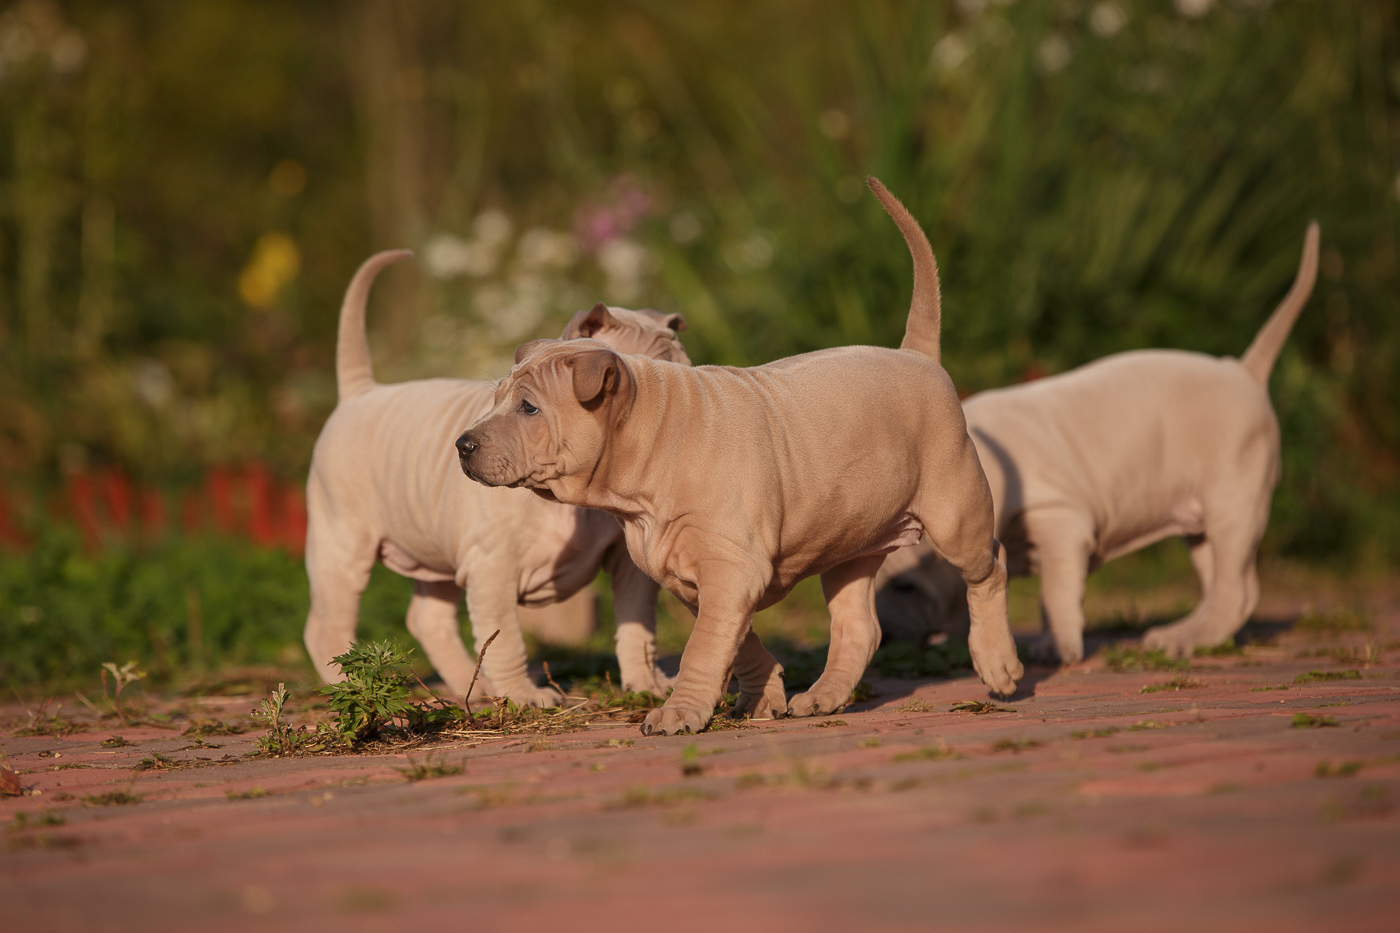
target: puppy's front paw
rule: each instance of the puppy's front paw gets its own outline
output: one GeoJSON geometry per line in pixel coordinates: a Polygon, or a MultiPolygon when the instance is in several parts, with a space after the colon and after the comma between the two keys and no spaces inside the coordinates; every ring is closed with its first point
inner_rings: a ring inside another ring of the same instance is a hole
{"type": "Polygon", "coordinates": [[[504,695],[518,706],[528,706],[546,708],[558,707],[562,704],[563,696],[560,692],[549,686],[541,687],[527,682],[522,684],[512,686],[505,691],[504,695]]]}
{"type": "Polygon", "coordinates": [[[1047,632],[1028,645],[1027,652],[1031,663],[1043,666],[1057,666],[1077,663],[1083,659],[1082,640],[1076,645],[1064,645],[1059,643],[1052,634],[1047,632]]]}
{"type": "Polygon", "coordinates": [[[777,668],[775,672],[761,690],[747,691],[741,686],[741,691],[736,700],[732,716],[738,718],[746,715],[753,719],[778,719],[788,714],[788,705],[785,691],[781,677],[781,668],[777,668]]]}
{"type": "Polygon", "coordinates": [[[1143,636],[1143,646],[1150,650],[1155,649],[1162,650],[1169,658],[1179,659],[1192,657],[1196,645],[1207,643],[1194,628],[1181,623],[1174,624],[1151,629],[1143,636]]]}
{"type": "Polygon", "coordinates": [[[707,725],[711,716],[711,711],[704,712],[680,706],[669,701],[665,705],[650,712],[641,725],[642,735],[673,735],[698,733],[707,725]]]}
{"type": "Polygon", "coordinates": [[[851,691],[844,691],[819,682],[805,692],[794,696],[788,705],[789,715],[799,717],[830,714],[844,707],[850,699],[851,691]]]}
{"type": "Polygon", "coordinates": [[[1011,643],[1008,650],[1000,650],[990,655],[973,651],[972,656],[974,668],[984,683],[994,691],[1004,696],[1012,695],[1024,674],[1024,667],[1015,653],[1014,643],[1011,643]]]}
{"type": "Polygon", "coordinates": [[[1006,624],[996,624],[972,625],[969,636],[969,648],[974,668],[986,685],[1003,696],[1011,696],[1024,673],[1024,668],[1017,655],[1015,643],[1006,624]]]}
{"type": "Polygon", "coordinates": [[[674,684],[674,679],[668,676],[658,668],[652,667],[634,676],[630,675],[622,677],[622,688],[624,692],[650,693],[661,699],[665,699],[674,684]]]}

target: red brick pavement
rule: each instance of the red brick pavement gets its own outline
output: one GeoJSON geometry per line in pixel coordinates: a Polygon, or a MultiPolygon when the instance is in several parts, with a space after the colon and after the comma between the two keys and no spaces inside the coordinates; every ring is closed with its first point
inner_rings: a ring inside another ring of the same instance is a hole
{"type": "MultiPolygon", "coordinates": [[[[954,701],[986,696],[974,679],[877,683],[877,700],[830,719],[786,721],[686,738],[643,739],[634,726],[602,725],[545,740],[502,739],[438,748],[435,758],[466,765],[459,775],[409,784],[399,773],[407,755],[240,760],[162,774],[129,770],[154,750],[176,758],[239,756],[253,747],[251,736],[210,739],[218,751],[178,750],[190,741],[156,729],[121,729],[134,748],[101,749],[107,730],[61,738],[4,738],[0,750],[40,795],[0,800],[7,845],[0,857],[0,927],[6,930],[403,930],[413,926],[474,930],[792,930],[1359,931],[1400,929],[1400,646],[1381,633],[1370,644],[1393,646],[1370,666],[1301,654],[1316,646],[1294,636],[1236,657],[1197,660],[1188,676],[1204,686],[1142,694],[1174,673],[1108,673],[1097,659],[1064,671],[1034,670],[1012,713],[950,713],[954,701]],[[130,787],[144,802],[115,808],[84,805],[83,795],[130,787]],[[66,825],[15,829],[14,814],[39,815],[45,808],[63,816],[66,825]],[[1359,671],[1362,679],[1294,684],[1313,669],[1359,671]],[[683,749],[696,745],[701,774],[682,776],[683,749]],[[1298,712],[1335,719],[1336,725],[1295,729],[1298,712]],[[257,799],[229,799],[255,787],[271,793],[257,799]]],[[[241,714],[251,697],[226,701],[241,714]]]]}

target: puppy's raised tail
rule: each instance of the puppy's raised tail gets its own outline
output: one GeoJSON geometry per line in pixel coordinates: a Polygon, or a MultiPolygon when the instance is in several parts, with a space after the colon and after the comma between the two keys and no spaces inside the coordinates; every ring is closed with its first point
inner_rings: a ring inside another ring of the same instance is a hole
{"type": "Polygon", "coordinates": [[[336,372],[338,399],[345,400],[362,394],[375,387],[365,323],[367,298],[376,277],[383,268],[410,258],[414,253],[410,250],[393,250],[376,253],[363,263],[353,277],[347,289],[340,312],[336,358],[336,372]]]}
{"type": "Polygon", "coordinates": [[[1317,272],[1320,232],[1317,222],[1313,220],[1307,228],[1301,261],[1292,287],[1260,330],[1241,358],[1241,363],[1258,383],[1267,388],[1270,374],[1279,354],[1301,311],[1308,301],[1314,286],[1317,272]]]}
{"type": "Polygon", "coordinates": [[[901,232],[910,251],[913,262],[913,291],[906,329],[900,348],[918,353],[936,362],[940,361],[941,303],[937,263],[924,231],[900,201],[891,194],[879,180],[872,176],[867,178],[868,185],[901,232]]]}

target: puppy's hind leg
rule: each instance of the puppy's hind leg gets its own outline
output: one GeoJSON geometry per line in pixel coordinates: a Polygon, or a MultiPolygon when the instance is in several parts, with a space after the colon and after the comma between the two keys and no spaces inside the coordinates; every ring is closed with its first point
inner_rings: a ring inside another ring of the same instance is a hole
{"type": "Polygon", "coordinates": [[[1083,603],[1091,553],[1094,545],[1092,519],[1067,509],[1056,508],[1032,511],[1024,517],[1027,534],[1039,557],[1042,618],[1045,630],[1039,641],[1031,649],[1031,658],[1040,663],[1074,664],[1084,658],[1083,635],[1085,624],[1083,603]]]}
{"type": "Polygon", "coordinates": [[[1191,656],[1196,647],[1218,645],[1233,636],[1256,608],[1260,596],[1256,564],[1256,552],[1262,533],[1262,521],[1256,526],[1243,516],[1225,527],[1207,525],[1209,543],[1200,555],[1193,547],[1193,563],[1209,557],[1209,577],[1198,567],[1204,592],[1202,601],[1193,612],[1178,622],[1152,629],[1142,640],[1147,647],[1163,649],[1170,657],[1182,658],[1191,656]]]}
{"type": "Polygon", "coordinates": [[[880,643],[880,629],[874,607],[874,580],[886,556],[881,554],[858,558],[839,565],[821,576],[823,592],[831,615],[831,638],[826,667],[819,679],[805,692],[794,697],[789,704],[790,715],[801,716],[831,713],[845,705],[869,665],[880,643]]]}
{"type": "MultiPolygon", "coordinates": [[[[475,660],[467,651],[461,637],[458,615],[464,592],[451,581],[415,581],[414,594],[407,615],[407,629],[419,642],[433,667],[443,679],[452,695],[463,696],[470,687],[475,670],[475,660]]],[[[493,695],[493,685],[479,680],[475,692],[477,696],[493,695]]]]}
{"type": "Polygon", "coordinates": [[[923,524],[927,538],[935,551],[958,570],[967,586],[967,598],[970,623],[968,640],[973,666],[985,684],[1005,697],[1013,694],[1024,673],[1009,626],[1007,599],[1007,570],[996,557],[991,493],[971,442],[967,440],[956,462],[943,472],[936,490],[928,483],[911,510],[923,524]]]}
{"type": "Polygon", "coordinates": [[[733,712],[734,717],[748,716],[754,719],[776,719],[786,715],[788,707],[782,678],[783,668],[762,644],[757,634],[750,630],[740,647],[735,663],[735,674],[739,683],[739,693],[733,712]]]}
{"type": "Polygon", "coordinates": [[[620,545],[605,560],[605,566],[611,577],[616,625],[616,652],[619,665],[621,686],[624,691],[648,692],[664,700],[673,680],[656,666],[656,606],[660,587],[634,564],[624,546],[620,545]]]}
{"type": "Polygon", "coordinates": [[[354,644],[360,598],[367,584],[376,556],[375,542],[340,528],[332,533],[313,522],[308,532],[306,552],[306,566],[310,587],[310,608],[304,632],[304,642],[318,673],[325,682],[334,683],[343,679],[340,669],[331,659],[347,651],[354,644]]]}

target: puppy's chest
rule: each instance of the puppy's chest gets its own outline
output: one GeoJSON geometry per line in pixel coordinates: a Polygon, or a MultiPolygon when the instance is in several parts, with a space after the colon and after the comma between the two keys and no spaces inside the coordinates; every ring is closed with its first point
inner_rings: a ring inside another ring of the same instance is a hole
{"type": "Polygon", "coordinates": [[[556,513],[531,535],[521,555],[522,576],[528,580],[552,579],[557,581],[579,577],[585,584],[595,575],[607,548],[617,541],[620,531],[616,521],[604,513],[560,505],[556,513]]]}
{"type": "Polygon", "coordinates": [[[666,536],[645,520],[630,520],[623,523],[625,541],[631,558],[638,568],[662,586],[684,601],[694,605],[698,596],[698,589],[692,580],[686,579],[677,554],[666,536]]]}

